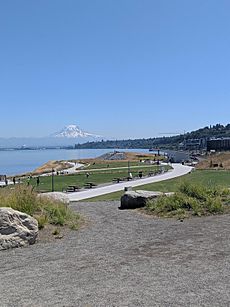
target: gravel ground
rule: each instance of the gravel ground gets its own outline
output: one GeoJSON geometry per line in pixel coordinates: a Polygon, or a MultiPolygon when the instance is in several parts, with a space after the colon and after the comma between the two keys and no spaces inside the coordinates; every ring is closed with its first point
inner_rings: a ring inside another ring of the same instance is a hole
{"type": "Polygon", "coordinates": [[[87,217],[88,223],[80,231],[68,233],[64,239],[49,243],[38,243],[30,247],[0,252],[1,265],[0,270],[0,306],[101,306],[131,306],[230,306],[230,256],[229,229],[230,215],[194,218],[181,222],[170,219],[155,219],[135,211],[118,210],[119,202],[103,202],[99,203],[76,203],[71,206],[87,217]]]}

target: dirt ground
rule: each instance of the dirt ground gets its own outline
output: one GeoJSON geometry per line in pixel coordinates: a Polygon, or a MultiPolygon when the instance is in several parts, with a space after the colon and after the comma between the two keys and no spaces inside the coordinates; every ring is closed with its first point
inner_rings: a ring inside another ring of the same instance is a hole
{"type": "Polygon", "coordinates": [[[230,215],[214,216],[187,219],[182,222],[172,219],[158,219],[141,214],[135,210],[118,210],[119,202],[108,202],[88,203],[72,203],[72,208],[82,214],[88,222],[86,227],[68,233],[61,239],[46,243],[40,242],[30,247],[1,252],[0,281],[1,306],[103,306],[107,307],[114,306],[118,307],[129,306],[230,306],[230,240],[229,231],[230,215]]]}
{"type": "Polygon", "coordinates": [[[213,169],[213,168],[230,170],[230,152],[221,152],[223,153],[219,153],[213,154],[207,157],[204,160],[200,161],[196,167],[198,169],[213,169]]]}

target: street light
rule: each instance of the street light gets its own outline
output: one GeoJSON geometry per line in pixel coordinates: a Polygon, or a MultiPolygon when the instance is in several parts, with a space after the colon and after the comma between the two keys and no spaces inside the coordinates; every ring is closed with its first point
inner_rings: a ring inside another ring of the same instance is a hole
{"type": "Polygon", "coordinates": [[[52,179],[51,182],[51,191],[54,192],[54,169],[52,169],[52,173],[51,178],[52,179]]]}

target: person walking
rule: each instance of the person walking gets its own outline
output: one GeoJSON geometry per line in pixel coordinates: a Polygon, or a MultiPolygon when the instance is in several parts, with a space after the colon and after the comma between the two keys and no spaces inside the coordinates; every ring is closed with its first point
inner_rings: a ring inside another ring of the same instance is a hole
{"type": "Polygon", "coordinates": [[[36,182],[37,186],[39,186],[40,182],[40,177],[38,175],[36,182]]]}
{"type": "Polygon", "coordinates": [[[14,186],[16,183],[16,179],[17,178],[13,177],[13,182],[14,186]]]}

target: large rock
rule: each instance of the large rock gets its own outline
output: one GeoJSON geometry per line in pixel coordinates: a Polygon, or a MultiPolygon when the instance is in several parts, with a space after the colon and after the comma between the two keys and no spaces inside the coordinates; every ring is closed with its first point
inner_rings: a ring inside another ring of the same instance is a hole
{"type": "Polygon", "coordinates": [[[120,209],[133,209],[143,207],[146,205],[147,201],[164,195],[172,195],[173,193],[152,192],[150,191],[138,190],[136,191],[127,191],[121,198],[121,204],[119,208],[120,209]]]}
{"type": "Polygon", "coordinates": [[[13,208],[3,207],[0,210],[0,250],[18,247],[26,246],[32,244],[34,244],[37,238],[38,234],[38,224],[37,220],[26,214],[12,209],[13,208]]]}

